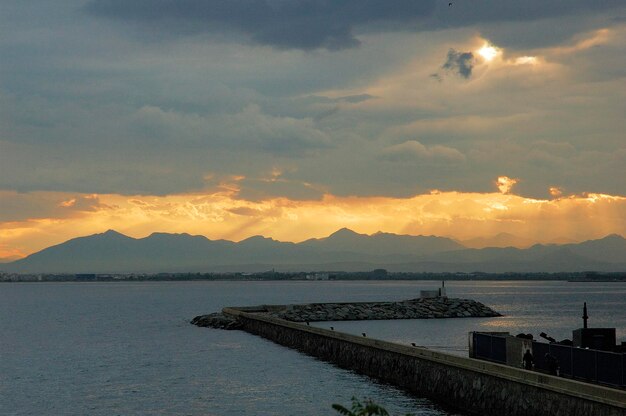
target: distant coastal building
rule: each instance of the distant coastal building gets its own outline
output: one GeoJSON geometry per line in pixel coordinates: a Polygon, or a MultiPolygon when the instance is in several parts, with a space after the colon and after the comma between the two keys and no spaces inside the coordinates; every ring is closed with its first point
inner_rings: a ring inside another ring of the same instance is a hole
{"type": "Polygon", "coordinates": [[[325,280],[329,280],[329,274],[327,273],[316,273],[312,274],[307,274],[305,278],[307,280],[314,280],[318,281],[325,280]]]}

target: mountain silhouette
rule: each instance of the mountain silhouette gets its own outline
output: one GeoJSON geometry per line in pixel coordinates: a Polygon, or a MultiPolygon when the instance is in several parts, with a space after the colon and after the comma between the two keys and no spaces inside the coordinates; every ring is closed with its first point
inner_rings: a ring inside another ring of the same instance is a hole
{"type": "Polygon", "coordinates": [[[525,249],[512,247],[466,248],[451,239],[433,236],[412,236],[378,232],[371,235],[362,234],[343,228],[325,238],[311,239],[299,243],[283,242],[261,236],[254,236],[239,242],[223,240],[211,240],[205,237],[186,234],[155,233],[143,238],[131,238],[113,230],[90,236],[75,238],[58,245],[52,246],[17,261],[0,264],[0,271],[22,273],[139,273],[237,271],[262,271],[274,268],[278,270],[331,270],[362,271],[383,268],[393,271],[472,272],[476,271],[497,272],[626,271],[626,239],[618,235],[610,235],[604,238],[576,244],[554,245],[537,244],[525,249]]]}
{"type": "Polygon", "coordinates": [[[478,237],[460,241],[463,246],[470,248],[502,247],[507,247],[526,248],[531,246],[534,244],[532,240],[519,237],[509,233],[502,232],[497,234],[492,237],[478,237]]]}
{"type": "Polygon", "coordinates": [[[451,239],[432,236],[420,236],[400,235],[380,232],[370,235],[360,234],[346,228],[343,228],[325,238],[307,240],[299,244],[302,246],[337,251],[353,251],[375,255],[426,255],[460,249],[465,247],[451,239]]]}

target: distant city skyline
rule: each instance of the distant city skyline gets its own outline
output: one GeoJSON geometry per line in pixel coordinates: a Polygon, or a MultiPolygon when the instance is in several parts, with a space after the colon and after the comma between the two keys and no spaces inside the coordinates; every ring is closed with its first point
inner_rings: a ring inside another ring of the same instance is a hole
{"type": "Polygon", "coordinates": [[[156,232],[183,232],[238,241],[257,234],[289,242],[324,236],[344,227],[366,234],[381,232],[449,237],[463,241],[509,233],[526,242],[579,241],[626,233],[626,4],[621,0],[549,2],[535,0],[466,2],[412,1],[361,2],[168,0],[158,1],[87,0],[31,1],[6,0],[0,8],[0,257],[17,258],[69,239],[113,229],[137,238],[156,232]]]}

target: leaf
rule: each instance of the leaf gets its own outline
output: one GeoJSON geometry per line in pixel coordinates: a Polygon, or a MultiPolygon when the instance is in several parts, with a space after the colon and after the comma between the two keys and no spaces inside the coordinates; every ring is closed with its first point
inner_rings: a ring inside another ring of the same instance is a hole
{"type": "Polygon", "coordinates": [[[348,410],[348,409],[341,405],[337,404],[333,404],[332,407],[335,410],[339,413],[343,415],[350,416],[354,416],[354,414],[348,410]]]}

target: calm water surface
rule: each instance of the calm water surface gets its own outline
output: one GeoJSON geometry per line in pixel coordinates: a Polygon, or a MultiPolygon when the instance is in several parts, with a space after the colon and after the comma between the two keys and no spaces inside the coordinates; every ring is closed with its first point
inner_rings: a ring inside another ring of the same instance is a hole
{"type": "MultiPolygon", "coordinates": [[[[0,415],[333,415],[331,403],[348,404],[352,396],[370,397],[387,407],[393,414],[450,415],[427,400],[410,397],[403,392],[240,331],[222,331],[194,327],[187,322],[196,315],[216,311],[225,306],[312,302],[398,300],[416,297],[420,289],[435,288],[436,282],[148,282],[142,283],[13,283],[0,285],[0,415]]],[[[507,316],[499,318],[357,322],[333,322],[336,329],[404,343],[411,342],[463,355],[469,330],[497,330],[538,333],[544,331],[559,339],[571,336],[571,330],[580,326],[582,301],[588,301],[591,326],[614,326],[618,328],[618,338],[626,341],[626,283],[514,282],[448,282],[448,296],[472,298],[484,302],[507,316]]]]}

